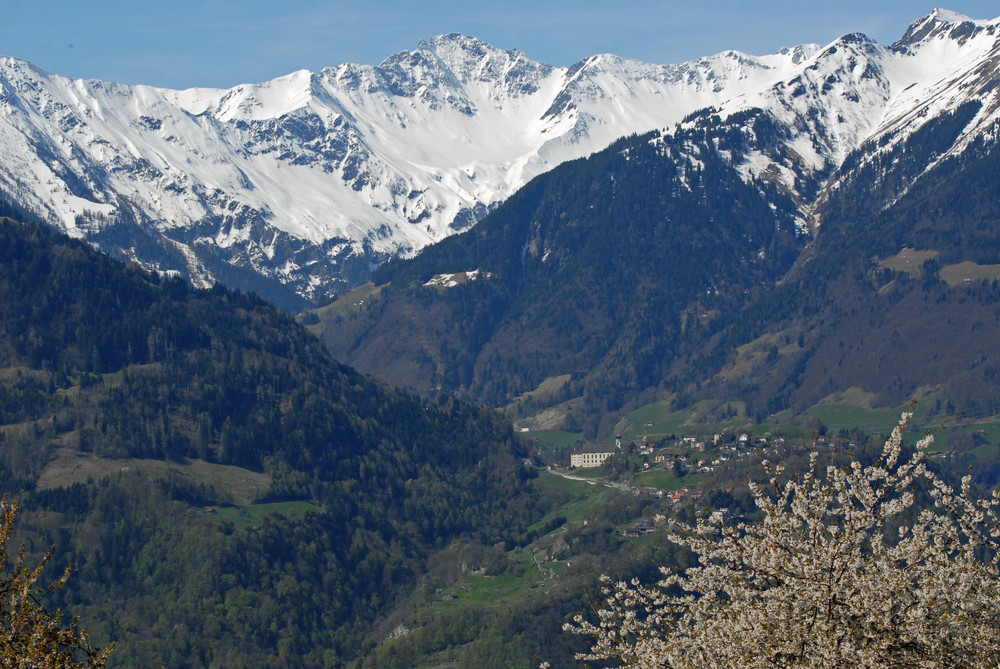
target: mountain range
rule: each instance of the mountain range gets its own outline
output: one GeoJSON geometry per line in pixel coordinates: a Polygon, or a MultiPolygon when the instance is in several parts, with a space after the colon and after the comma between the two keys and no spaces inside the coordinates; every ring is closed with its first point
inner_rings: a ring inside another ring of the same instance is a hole
{"type": "MultiPolygon", "coordinates": [[[[374,268],[392,257],[408,257],[451,234],[470,228],[532,178],[564,162],[602,149],[618,137],[670,127],[706,107],[720,116],[760,108],[781,128],[773,143],[730,158],[745,178],[771,179],[798,200],[803,231],[815,225],[814,199],[846,156],[873,137],[905,137],[927,117],[991,90],[997,54],[996,21],[978,21],[939,9],[914,23],[898,43],[884,47],[860,35],[848,35],[827,46],[802,45],[759,58],[731,51],[677,65],[653,65],[608,55],[592,56],[564,69],[537,62],[520,52],[500,50],[474,38],[453,34],[436,37],[374,66],[344,64],[317,72],[299,71],[272,81],[227,89],[171,90],[65,78],[11,57],[0,59],[0,194],[36,218],[96,244],[106,252],[207,285],[215,281],[256,292],[295,310],[365,282],[374,268]]],[[[993,124],[996,109],[987,104],[966,135],[993,124]]]]}
{"type": "Polygon", "coordinates": [[[895,406],[918,395],[965,417],[995,414],[997,396],[989,348],[996,331],[993,306],[998,263],[996,188],[1000,22],[975,22],[940,10],[917,22],[891,48],[848,34],[800,63],[791,77],[690,114],[669,128],[621,139],[603,151],[562,165],[531,181],[473,229],[429,247],[414,259],[388,262],[374,272],[374,283],[322,311],[318,329],[340,360],[423,394],[442,390],[508,409],[531,425],[583,429],[590,437],[610,434],[621,409],[663,399],[676,408],[700,401],[715,402],[722,412],[743,411],[759,419],[790,408],[795,412],[854,393],[870,406],[895,406]]]}
{"type": "MultiPolygon", "coordinates": [[[[708,473],[689,465],[639,472],[644,456],[614,457],[601,472],[630,492],[563,478],[538,466],[578,439],[646,438],[631,409],[640,407],[660,444],[749,433],[785,439],[791,464],[813,439],[808,409],[879,410],[919,398],[922,425],[948,424],[946,452],[932,464],[958,473],[975,464],[975,483],[995,488],[1000,391],[1000,240],[998,112],[998,21],[979,21],[938,9],[886,47],[857,34],[760,58],[730,52],[679,66],[652,66],[599,55],[570,68],[550,67],[459,35],[440,37],[374,67],[348,65],[226,91],[171,91],[65,79],[11,58],[2,62],[0,269],[0,487],[23,503],[19,532],[32,565],[54,544],[50,574],[75,565],[67,589],[50,591],[49,605],[78,615],[97,642],[118,642],[111,660],[123,666],[527,666],[545,658],[566,666],[580,646],[558,630],[597,598],[596,573],[656,578],[658,566],[690,564],[661,531],[628,538],[622,532],[665,512],[692,521],[703,507],[751,513],[743,482],[755,455],[708,473]],[[349,288],[338,299],[294,318],[244,289],[253,289],[294,310],[349,288]],[[640,490],[701,490],[682,504],[640,490]],[[24,213],[71,233],[76,241],[20,217],[24,213]],[[116,263],[83,242],[147,267],[116,263]],[[521,436],[501,414],[465,400],[505,408],[521,436]]],[[[837,445],[866,452],[866,431],[846,418],[837,445]]]]}

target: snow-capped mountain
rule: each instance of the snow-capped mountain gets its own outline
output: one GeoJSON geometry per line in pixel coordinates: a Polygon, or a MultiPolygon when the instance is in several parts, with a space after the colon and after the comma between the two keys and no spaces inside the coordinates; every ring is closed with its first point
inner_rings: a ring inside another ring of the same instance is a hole
{"type": "MultiPolygon", "coordinates": [[[[766,142],[735,158],[748,176],[775,179],[800,199],[806,219],[816,204],[853,173],[848,170],[824,181],[853,152],[860,166],[891,150],[927,122],[954,111],[969,101],[982,103],[976,117],[961,130],[952,146],[942,147],[938,160],[960,153],[976,138],[995,141],[997,133],[1000,72],[1000,20],[974,20],[957,13],[939,9],[912,24],[900,40],[889,46],[882,46],[859,34],[846,35],[813,55],[794,75],[754,91],[728,99],[716,112],[722,117],[751,108],[761,109],[786,132],[782,141],[768,149],[766,142]],[[812,189],[802,185],[810,180],[822,189],[817,200],[811,198],[812,189]]],[[[909,184],[901,184],[900,196],[909,184]]]]}
{"type": "Polygon", "coordinates": [[[772,121],[747,151],[731,157],[747,176],[777,181],[801,202],[803,227],[813,223],[808,212],[832,171],[863,143],[880,136],[902,137],[928,119],[972,98],[985,100],[980,113],[955,146],[995,124],[999,20],[977,21],[941,9],[914,23],[898,43],[883,47],[860,35],[848,35],[827,46],[804,45],[759,58],[731,51],[679,65],[653,65],[606,55],[592,56],[568,68],[554,67],[462,35],[440,36],[373,66],[346,64],[317,72],[301,71],[267,82],[228,89],[169,90],[60,77],[13,58],[0,58],[0,193],[36,216],[115,253],[204,282],[216,280],[276,296],[275,286],[310,300],[364,281],[374,266],[392,256],[407,255],[475,223],[528,180],[562,162],[593,153],[620,136],[673,125],[708,107],[684,123],[759,109],[772,121]]]}

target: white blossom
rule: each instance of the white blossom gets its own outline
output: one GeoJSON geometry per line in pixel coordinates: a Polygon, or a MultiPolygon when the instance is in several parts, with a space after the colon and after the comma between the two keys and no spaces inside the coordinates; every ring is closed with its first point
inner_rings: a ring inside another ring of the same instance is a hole
{"type": "Polygon", "coordinates": [[[749,484],[754,501],[764,514],[761,522],[728,524],[721,514],[713,514],[691,526],[668,519],[669,539],[694,551],[699,563],[686,571],[663,569],[663,579],[651,586],[601,577],[607,604],[597,612],[596,623],[578,615],[566,630],[594,637],[591,652],[577,656],[582,660],[615,660],[628,667],[688,668],[775,667],[1000,667],[1000,578],[997,551],[999,494],[985,500],[973,499],[967,476],[958,493],[925,466],[925,450],[933,437],[922,438],[914,455],[902,461],[902,434],[912,414],[905,412],[876,463],[866,467],[858,462],[821,471],[815,452],[805,475],[784,480],[780,465],[764,463],[771,486],[749,484]],[[922,489],[933,503],[916,508],[917,489],[922,489]]]}

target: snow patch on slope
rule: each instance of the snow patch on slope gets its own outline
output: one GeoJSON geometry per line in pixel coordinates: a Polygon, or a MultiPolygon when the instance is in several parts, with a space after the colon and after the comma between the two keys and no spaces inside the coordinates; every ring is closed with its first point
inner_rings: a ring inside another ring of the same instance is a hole
{"type": "Polygon", "coordinates": [[[535,61],[519,51],[498,49],[477,39],[454,34],[435,37],[376,66],[344,64],[314,72],[300,70],[271,81],[222,89],[197,88],[179,91],[60,77],[13,58],[0,58],[0,192],[74,235],[85,237],[116,225],[138,225],[169,240],[186,257],[184,270],[200,280],[211,280],[206,253],[219,251],[230,263],[292,285],[307,298],[362,280],[371,266],[391,256],[405,256],[472,225],[533,177],[561,163],[597,151],[623,135],[673,127],[698,109],[711,108],[721,118],[760,108],[780,127],[779,137],[765,127],[746,129],[754,141],[744,155],[729,155],[747,179],[770,179],[809,206],[802,183],[824,179],[853,151],[876,136],[904,137],[932,117],[971,98],[984,99],[983,111],[959,141],[967,141],[997,121],[997,21],[973,20],[945,9],[916,21],[898,43],[885,48],[860,35],[847,35],[826,46],[803,45],[760,57],[729,51],[677,65],[654,65],[599,53],[564,69],[535,61]]]}

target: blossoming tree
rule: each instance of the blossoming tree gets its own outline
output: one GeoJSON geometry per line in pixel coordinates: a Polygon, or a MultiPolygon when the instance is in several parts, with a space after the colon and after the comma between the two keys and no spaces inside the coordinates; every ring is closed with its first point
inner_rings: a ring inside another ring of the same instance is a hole
{"type": "Polygon", "coordinates": [[[718,513],[691,526],[668,520],[669,539],[694,551],[699,563],[684,572],[663,569],[663,579],[653,586],[602,578],[606,600],[594,623],[579,615],[567,630],[595,638],[591,651],[577,659],[614,660],[631,667],[707,668],[712,667],[996,667],[1000,661],[1000,599],[998,493],[983,501],[972,497],[968,476],[956,492],[926,466],[926,448],[934,437],[924,436],[911,457],[901,457],[902,434],[912,414],[905,413],[874,464],[866,467],[855,461],[845,467],[828,466],[822,473],[814,451],[807,473],[788,477],[780,464],[764,463],[771,485],[750,484],[753,499],[764,514],[762,522],[729,524],[718,513]],[[928,502],[917,505],[918,494],[928,502]]]}
{"type": "Polygon", "coordinates": [[[59,579],[45,588],[39,584],[43,569],[50,560],[52,551],[47,554],[35,568],[31,569],[25,564],[25,553],[22,545],[12,566],[8,561],[8,543],[12,536],[19,505],[5,496],[0,500],[0,669],[103,669],[113,648],[93,649],[85,631],[79,628],[75,618],[65,626],[62,612],[49,613],[40,603],[47,591],[63,588],[70,574],[68,567],[59,579]]]}

